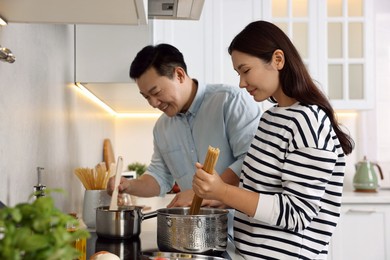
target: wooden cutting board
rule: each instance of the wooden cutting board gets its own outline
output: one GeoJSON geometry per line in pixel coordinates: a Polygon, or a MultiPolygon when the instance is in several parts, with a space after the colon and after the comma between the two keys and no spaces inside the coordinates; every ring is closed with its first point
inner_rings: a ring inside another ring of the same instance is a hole
{"type": "Polygon", "coordinates": [[[110,169],[110,167],[111,163],[115,163],[115,156],[113,151],[112,146],[110,139],[106,139],[104,140],[103,149],[103,161],[104,161],[106,165],[106,169],[110,169]]]}

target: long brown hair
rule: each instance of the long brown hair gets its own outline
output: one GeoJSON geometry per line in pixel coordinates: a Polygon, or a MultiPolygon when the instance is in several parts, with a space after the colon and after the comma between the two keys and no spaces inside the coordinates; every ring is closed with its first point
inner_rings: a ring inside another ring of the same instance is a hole
{"type": "Polygon", "coordinates": [[[283,92],[288,96],[295,99],[303,104],[312,105],[317,105],[325,111],[331,122],[335,132],[339,140],[345,154],[350,154],[354,147],[354,142],[350,136],[342,131],[339,124],[336,119],[334,111],[328,99],[316,85],[310,76],[297,50],[286,34],[274,24],[264,21],[255,21],[246,26],[232,41],[228,49],[230,56],[234,50],[242,52],[259,58],[267,63],[271,62],[272,56],[275,50],[279,49],[284,52],[285,60],[285,64],[282,70],[280,70],[279,77],[283,92]]]}

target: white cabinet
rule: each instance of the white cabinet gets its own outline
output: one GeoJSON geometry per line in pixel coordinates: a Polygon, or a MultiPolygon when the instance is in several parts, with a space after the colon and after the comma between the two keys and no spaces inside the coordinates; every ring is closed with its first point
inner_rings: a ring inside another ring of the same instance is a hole
{"type": "Polygon", "coordinates": [[[152,43],[152,25],[146,25],[134,26],[128,25],[75,25],[75,76],[77,82],[100,83],[125,83],[130,81],[129,74],[130,65],[138,51],[145,46],[152,43]]]}
{"type": "Polygon", "coordinates": [[[45,23],[68,24],[118,24],[135,25],[147,23],[147,0],[124,0],[108,1],[86,0],[81,1],[77,0],[58,1],[48,0],[34,0],[33,2],[29,0],[0,0],[0,4],[1,16],[10,23],[45,23]]]}
{"type": "Polygon", "coordinates": [[[346,202],[343,202],[341,218],[331,241],[329,259],[334,260],[343,260],[347,259],[362,260],[368,260],[372,259],[379,260],[385,260],[390,259],[390,197],[389,193],[380,192],[377,194],[369,194],[365,196],[360,194],[357,198],[355,193],[351,193],[347,194],[346,202]]]}
{"type": "Polygon", "coordinates": [[[319,85],[330,99],[335,109],[373,109],[375,91],[373,81],[374,77],[373,60],[373,1],[365,0],[299,1],[290,0],[280,1],[264,0],[263,11],[264,19],[274,22],[290,36],[304,60],[313,78],[318,81],[319,85]]]}

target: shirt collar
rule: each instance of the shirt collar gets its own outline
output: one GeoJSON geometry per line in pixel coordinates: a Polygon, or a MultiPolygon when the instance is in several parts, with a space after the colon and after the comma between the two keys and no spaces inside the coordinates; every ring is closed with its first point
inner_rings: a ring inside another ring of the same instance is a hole
{"type": "Polygon", "coordinates": [[[187,112],[183,114],[181,113],[179,114],[187,116],[191,115],[195,116],[200,107],[204,97],[205,93],[205,85],[198,81],[198,85],[196,94],[192,103],[189,108],[187,112]]]}

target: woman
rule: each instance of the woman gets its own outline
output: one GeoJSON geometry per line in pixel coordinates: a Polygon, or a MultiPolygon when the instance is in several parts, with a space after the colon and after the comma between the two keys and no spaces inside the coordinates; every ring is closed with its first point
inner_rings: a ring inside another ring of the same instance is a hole
{"type": "Polygon", "coordinates": [[[209,175],[201,169],[202,165],[197,163],[197,171],[193,181],[193,188],[196,194],[202,198],[219,200],[228,206],[236,209],[234,225],[235,246],[246,259],[326,259],[329,242],[340,216],[340,207],[345,167],[345,155],[350,154],[354,146],[353,140],[342,131],[335,117],[334,112],[328,100],[315,85],[296,49],[289,39],[277,26],[265,21],[257,21],[251,23],[233,39],[228,49],[234,68],[240,76],[240,87],[246,89],[256,101],[272,100],[277,104],[263,114],[255,136],[244,160],[239,187],[226,184],[219,178],[218,174],[209,175]]]}

